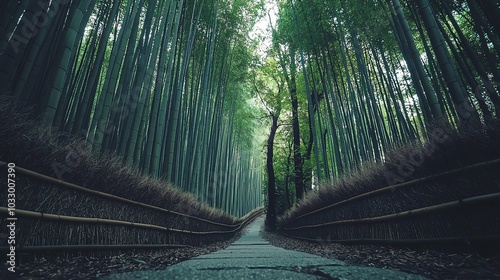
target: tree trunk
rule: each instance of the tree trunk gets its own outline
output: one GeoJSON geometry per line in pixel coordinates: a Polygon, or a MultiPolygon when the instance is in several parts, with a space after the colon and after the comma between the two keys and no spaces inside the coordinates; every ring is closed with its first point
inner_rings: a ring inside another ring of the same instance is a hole
{"type": "Polygon", "coordinates": [[[266,226],[272,231],[276,230],[276,181],[274,168],[273,164],[274,150],[274,140],[278,126],[277,119],[278,121],[277,115],[271,115],[272,121],[270,133],[267,142],[267,150],[266,157],[267,155],[266,164],[266,168],[268,176],[268,207],[266,221],[266,226]]]}

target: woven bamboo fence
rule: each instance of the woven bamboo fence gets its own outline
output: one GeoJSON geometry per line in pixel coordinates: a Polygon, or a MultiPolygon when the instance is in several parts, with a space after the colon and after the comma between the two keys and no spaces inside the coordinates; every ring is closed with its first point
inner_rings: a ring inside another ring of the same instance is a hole
{"type": "MultiPolygon", "coordinates": [[[[186,206],[186,213],[172,210],[83,187],[16,166],[15,170],[17,183],[15,212],[16,222],[16,250],[38,256],[54,252],[89,252],[93,255],[108,255],[113,251],[176,248],[199,245],[227,239],[233,236],[249,222],[263,213],[262,207],[231,223],[219,222],[189,214],[189,206],[186,206]]],[[[9,211],[8,207],[0,207],[1,227],[6,228],[9,211]]],[[[1,236],[2,249],[7,248],[7,237],[1,236]]],[[[7,168],[7,163],[0,161],[0,167],[7,168]]]]}
{"type": "Polygon", "coordinates": [[[493,180],[485,184],[493,173],[497,173],[500,158],[406,182],[385,187],[348,198],[298,216],[281,225],[280,231],[287,236],[305,240],[322,242],[357,243],[374,243],[408,245],[414,244],[438,246],[447,244],[478,245],[485,247],[500,243],[500,201],[499,182],[493,180]],[[452,186],[470,184],[468,191],[454,191],[452,186]],[[481,180],[481,186],[475,184],[475,180],[481,180]]]}

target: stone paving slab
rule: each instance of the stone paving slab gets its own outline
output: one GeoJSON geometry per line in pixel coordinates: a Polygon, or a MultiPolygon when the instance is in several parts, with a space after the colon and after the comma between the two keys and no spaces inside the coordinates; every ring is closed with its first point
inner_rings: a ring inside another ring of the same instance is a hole
{"type": "Polygon", "coordinates": [[[169,279],[178,280],[237,279],[298,279],[364,279],[368,280],[377,279],[425,279],[424,277],[392,270],[348,265],[339,260],[333,260],[306,253],[293,251],[273,246],[261,237],[259,233],[264,224],[264,218],[260,217],[249,226],[242,237],[224,250],[196,257],[169,267],[164,270],[152,270],[140,271],[109,275],[101,278],[106,280],[117,279],[169,279]]]}

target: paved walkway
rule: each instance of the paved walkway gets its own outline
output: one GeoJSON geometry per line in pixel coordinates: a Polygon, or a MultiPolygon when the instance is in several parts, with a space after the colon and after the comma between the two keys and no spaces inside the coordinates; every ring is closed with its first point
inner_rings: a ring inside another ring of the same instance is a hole
{"type": "Polygon", "coordinates": [[[391,270],[347,265],[343,261],[326,259],[310,254],[288,250],[273,246],[261,237],[259,233],[264,223],[264,218],[259,216],[246,230],[243,236],[227,248],[210,254],[199,256],[172,266],[164,270],[155,270],[141,271],[110,275],[101,279],[173,279],[177,280],[184,279],[188,280],[225,279],[290,279],[294,280],[305,279],[424,279],[423,277],[391,270]]]}

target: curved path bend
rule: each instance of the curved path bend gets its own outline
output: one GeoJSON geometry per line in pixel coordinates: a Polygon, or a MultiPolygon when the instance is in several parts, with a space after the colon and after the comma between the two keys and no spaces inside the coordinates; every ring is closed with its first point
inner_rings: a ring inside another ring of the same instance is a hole
{"type": "Polygon", "coordinates": [[[163,279],[182,280],[233,279],[291,279],[295,280],[304,279],[410,279],[426,279],[420,276],[386,269],[347,265],[343,261],[328,259],[306,253],[288,250],[270,245],[268,241],[264,240],[259,233],[263,229],[264,217],[259,217],[246,229],[243,236],[225,249],[205,255],[199,256],[169,267],[163,270],[148,270],[109,275],[99,279],[163,279]]]}

